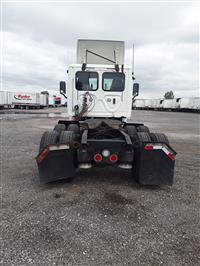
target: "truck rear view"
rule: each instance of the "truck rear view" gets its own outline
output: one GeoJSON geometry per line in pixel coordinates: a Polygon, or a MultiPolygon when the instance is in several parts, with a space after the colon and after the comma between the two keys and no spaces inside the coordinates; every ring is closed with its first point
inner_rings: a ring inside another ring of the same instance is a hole
{"type": "Polygon", "coordinates": [[[173,183],[173,177],[176,152],[172,149],[166,136],[160,133],[152,133],[145,125],[132,122],[126,122],[131,118],[132,99],[138,95],[139,87],[138,83],[133,84],[134,78],[132,69],[124,65],[124,42],[113,41],[79,40],[77,47],[77,60],[76,64],[70,65],[68,71],[67,87],[64,81],[60,82],[60,93],[67,96],[69,120],[59,120],[52,131],[45,131],[41,139],[39,153],[36,158],[39,171],[40,181],[47,183],[56,180],[65,178],[72,179],[75,175],[78,169],[86,169],[99,166],[105,167],[110,166],[117,166],[124,169],[129,169],[136,180],[141,184],[154,185],[169,185],[173,183]]]}

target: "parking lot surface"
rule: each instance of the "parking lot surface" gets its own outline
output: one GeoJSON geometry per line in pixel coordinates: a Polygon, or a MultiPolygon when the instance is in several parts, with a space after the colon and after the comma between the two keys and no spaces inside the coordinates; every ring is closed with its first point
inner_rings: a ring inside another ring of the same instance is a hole
{"type": "Polygon", "coordinates": [[[9,112],[0,114],[0,169],[2,194],[1,203],[1,232],[2,236],[1,253],[1,265],[78,265],[82,266],[95,265],[168,265],[172,266],[189,265],[199,265],[200,244],[199,229],[199,115],[190,113],[161,112],[151,111],[132,111],[132,121],[145,123],[152,132],[161,132],[167,135],[173,148],[178,152],[176,164],[174,185],[161,187],[141,186],[135,182],[130,171],[121,170],[117,168],[95,168],[77,172],[76,178],[70,183],[65,181],[44,185],[39,182],[37,167],[35,160],[41,136],[44,131],[52,129],[59,119],[67,116],[66,109],[62,109],[27,112],[9,112]]]}

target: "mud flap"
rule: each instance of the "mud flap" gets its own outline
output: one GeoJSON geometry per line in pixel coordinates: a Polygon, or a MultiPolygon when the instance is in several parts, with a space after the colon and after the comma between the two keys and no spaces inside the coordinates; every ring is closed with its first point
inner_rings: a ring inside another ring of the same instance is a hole
{"type": "Polygon", "coordinates": [[[74,154],[74,150],[67,145],[62,144],[64,145],[53,145],[45,148],[36,158],[37,163],[39,172],[39,176],[40,180],[42,183],[46,183],[61,179],[65,179],[73,177],[75,174],[75,165],[74,154]]]}
{"type": "Polygon", "coordinates": [[[164,143],[140,143],[135,149],[135,153],[134,164],[133,168],[134,170],[133,174],[135,179],[141,184],[148,185],[172,185],[173,183],[175,159],[176,152],[168,145],[164,143]]]}

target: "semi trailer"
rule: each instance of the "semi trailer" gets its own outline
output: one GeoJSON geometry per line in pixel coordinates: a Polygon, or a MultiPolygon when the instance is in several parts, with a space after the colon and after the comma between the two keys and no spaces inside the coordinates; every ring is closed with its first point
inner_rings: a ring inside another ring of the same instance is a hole
{"type": "Polygon", "coordinates": [[[13,95],[12,99],[12,103],[14,106],[14,108],[21,109],[33,109],[37,108],[38,109],[43,108],[48,106],[48,94],[46,93],[31,93],[19,92],[15,92],[11,95],[13,95]]]}
{"type": "Polygon", "coordinates": [[[68,112],[69,118],[60,120],[51,131],[44,132],[41,138],[38,154],[36,158],[41,182],[46,183],[61,179],[67,179],[72,180],[79,169],[87,169],[95,167],[118,167],[130,171],[131,175],[140,183],[146,185],[172,185],[173,181],[176,153],[174,149],[170,146],[168,138],[163,134],[150,132],[149,128],[141,123],[135,123],[127,120],[131,118],[132,100],[139,94],[139,83],[135,83],[134,73],[132,68],[124,65],[124,42],[118,41],[78,40],[77,51],[77,63],[70,65],[67,71],[68,75],[67,82],[63,81],[60,82],[60,93],[65,96],[67,92],[68,112]]]}
{"type": "Polygon", "coordinates": [[[12,92],[4,91],[0,91],[0,109],[9,108],[13,108],[12,99],[12,92]]]}

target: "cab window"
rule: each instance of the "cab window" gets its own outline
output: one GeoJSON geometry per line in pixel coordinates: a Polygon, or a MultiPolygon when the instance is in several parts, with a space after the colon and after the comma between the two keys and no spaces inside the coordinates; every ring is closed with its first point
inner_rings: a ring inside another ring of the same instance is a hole
{"type": "Polygon", "coordinates": [[[102,76],[103,81],[102,84],[102,89],[105,91],[115,91],[115,92],[119,91],[123,91],[125,86],[125,75],[124,73],[114,72],[104,72],[102,76]]]}
{"type": "Polygon", "coordinates": [[[78,71],[77,73],[76,71],[75,81],[75,85],[77,90],[86,91],[94,91],[98,89],[98,73],[96,72],[82,71],[78,71]]]}

